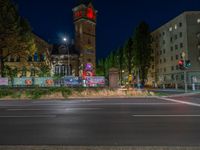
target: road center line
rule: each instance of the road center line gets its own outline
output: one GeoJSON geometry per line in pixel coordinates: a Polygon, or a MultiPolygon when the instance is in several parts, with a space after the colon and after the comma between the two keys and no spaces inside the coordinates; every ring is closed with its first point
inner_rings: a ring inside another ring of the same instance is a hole
{"type": "Polygon", "coordinates": [[[31,116],[0,116],[0,118],[54,118],[57,116],[55,115],[31,115],[33,116],[29,115],[31,116]]]}
{"type": "Polygon", "coordinates": [[[134,117],[200,117],[200,115],[131,115],[134,117]]]}
{"type": "Polygon", "coordinates": [[[169,101],[179,103],[193,106],[200,107],[200,104],[190,102],[186,102],[184,101],[178,100],[167,98],[159,98],[166,101],[169,101]]]}

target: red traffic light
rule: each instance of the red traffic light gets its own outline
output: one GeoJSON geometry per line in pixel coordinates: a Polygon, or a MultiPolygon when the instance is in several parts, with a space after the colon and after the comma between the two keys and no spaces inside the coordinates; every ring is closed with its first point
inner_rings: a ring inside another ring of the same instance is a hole
{"type": "Polygon", "coordinates": [[[179,63],[178,61],[179,66],[180,66],[184,65],[184,61],[183,60],[179,60],[179,63]]]}

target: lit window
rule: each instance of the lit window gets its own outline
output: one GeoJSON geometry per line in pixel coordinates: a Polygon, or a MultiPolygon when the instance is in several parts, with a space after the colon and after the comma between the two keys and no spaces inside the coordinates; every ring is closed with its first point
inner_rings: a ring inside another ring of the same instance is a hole
{"type": "Polygon", "coordinates": [[[174,28],[177,29],[177,26],[176,23],[174,28]]]}
{"type": "Polygon", "coordinates": [[[171,28],[170,26],[169,31],[172,31],[172,27],[171,28]]]}
{"type": "Polygon", "coordinates": [[[197,23],[200,23],[200,18],[198,18],[197,21],[197,23]]]}

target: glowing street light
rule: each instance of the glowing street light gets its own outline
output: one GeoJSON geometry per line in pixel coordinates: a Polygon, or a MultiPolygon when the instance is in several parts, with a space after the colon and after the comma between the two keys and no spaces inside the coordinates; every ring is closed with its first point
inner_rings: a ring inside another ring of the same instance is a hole
{"type": "Polygon", "coordinates": [[[70,68],[71,70],[70,65],[70,57],[69,54],[70,56],[69,51],[68,43],[67,45],[68,40],[65,36],[63,39],[63,40],[66,45],[68,52],[68,75],[70,75],[70,68]]]}

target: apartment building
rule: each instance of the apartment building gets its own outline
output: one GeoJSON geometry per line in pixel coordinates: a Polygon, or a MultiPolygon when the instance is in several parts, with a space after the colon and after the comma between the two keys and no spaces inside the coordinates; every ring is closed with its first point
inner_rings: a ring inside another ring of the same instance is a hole
{"type": "Polygon", "coordinates": [[[178,61],[182,59],[190,60],[192,66],[186,70],[186,76],[188,87],[193,83],[200,84],[200,11],[189,11],[181,14],[160,27],[152,32],[153,44],[152,42],[153,54],[152,53],[153,58],[151,64],[151,68],[149,69],[148,78],[148,84],[154,86],[162,86],[179,87],[183,87],[184,83],[184,70],[179,69],[178,61]]]}

